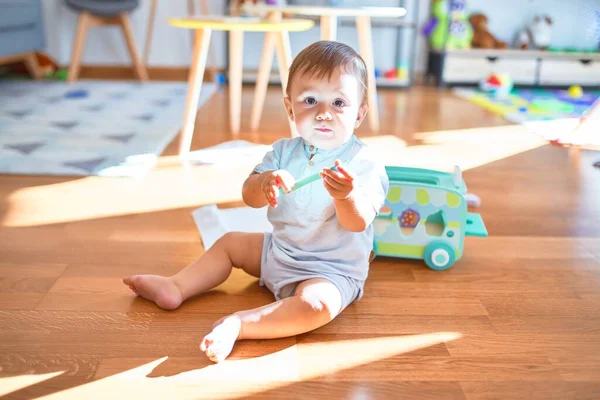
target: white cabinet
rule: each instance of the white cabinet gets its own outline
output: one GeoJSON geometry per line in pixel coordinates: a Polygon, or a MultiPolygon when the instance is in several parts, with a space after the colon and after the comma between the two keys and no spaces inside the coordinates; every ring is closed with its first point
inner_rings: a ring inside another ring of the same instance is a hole
{"type": "Polygon", "coordinates": [[[542,58],[540,61],[540,74],[539,81],[541,85],[571,85],[576,84],[590,86],[600,86],[600,60],[596,60],[588,58],[576,59],[548,59],[542,58]]]}
{"type": "Polygon", "coordinates": [[[492,73],[504,73],[509,75],[516,84],[527,84],[532,85],[536,83],[537,59],[516,58],[497,56],[452,54],[451,53],[446,56],[444,61],[443,78],[446,83],[477,83],[492,73]]]}
{"type": "Polygon", "coordinates": [[[559,86],[580,85],[588,87],[600,87],[600,53],[564,53],[529,50],[503,50],[470,49],[466,50],[454,50],[438,53],[430,52],[427,75],[437,77],[441,85],[477,84],[492,73],[503,73],[508,74],[516,85],[541,86],[559,86]]]}

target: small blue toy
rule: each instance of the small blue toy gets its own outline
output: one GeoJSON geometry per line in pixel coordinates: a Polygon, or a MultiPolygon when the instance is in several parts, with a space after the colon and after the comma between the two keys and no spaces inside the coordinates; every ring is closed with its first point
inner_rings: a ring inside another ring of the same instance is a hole
{"type": "Polygon", "coordinates": [[[375,255],[405,258],[423,259],[428,267],[438,271],[448,269],[462,257],[464,249],[464,236],[487,236],[487,230],[480,215],[467,212],[466,188],[460,169],[456,166],[454,174],[424,169],[400,167],[385,167],[390,181],[390,188],[384,205],[374,222],[374,251],[375,255]]]}

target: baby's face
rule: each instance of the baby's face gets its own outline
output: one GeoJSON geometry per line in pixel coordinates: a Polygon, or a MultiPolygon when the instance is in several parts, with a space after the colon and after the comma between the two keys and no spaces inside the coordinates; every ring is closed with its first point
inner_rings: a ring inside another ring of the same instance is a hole
{"type": "Polygon", "coordinates": [[[333,73],[330,80],[304,75],[296,75],[291,83],[290,97],[283,100],[289,116],[295,123],[299,135],[309,143],[320,149],[329,150],[339,147],[348,141],[365,116],[368,109],[367,105],[361,105],[363,89],[356,77],[340,68],[333,73]]]}

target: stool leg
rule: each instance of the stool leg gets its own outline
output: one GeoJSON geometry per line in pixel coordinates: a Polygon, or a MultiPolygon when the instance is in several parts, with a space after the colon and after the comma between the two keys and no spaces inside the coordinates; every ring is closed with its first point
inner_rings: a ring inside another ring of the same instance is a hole
{"type": "Polygon", "coordinates": [[[333,15],[324,15],[320,17],[321,21],[321,40],[334,41],[336,40],[337,32],[337,16],[333,15]]]}
{"type": "Polygon", "coordinates": [[[183,125],[180,138],[179,151],[180,157],[183,157],[189,152],[193,136],[196,116],[203,77],[205,69],[208,51],[212,29],[196,29],[195,36],[195,42],[188,80],[188,90],[183,125]]]}
{"type": "Polygon", "coordinates": [[[142,62],[138,54],[135,44],[135,42],[128,15],[125,13],[120,13],[118,17],[123,32],[125,37],[127,46],[135,68],[136,73],[140,81],[148,81],[148,77],[146,67],[142,62]]]}
{"type": "Polygon", "coordinates": [[[231,131],[235,137],[238,135],[240,130],[241,106],[242,73],[243,45],[243,31],[239,30],[231,30],[229,33],[230,46],[229,85],[230,115],[230,123],[231,131]]]}
{"type": "Polygon", "coordinates": [[[379,114],[377,101],[376,78],[375,80],[374,62],[371,31],[371,22],[369,16],[360,16],[356,18],[356,24],[358,33],[359,45],[361,55],[364,60],[368,70],[368,75],[369,79],[368,84],[368,101],[369,109],[368,116],[371,129],[377,133],[380,129],[379,114]]]}
{"type": "Polygon", "coordinates": [[[76,35],[73,46],[73,50],[69,67],[67,82],[72,82],[76,80],[79,74],[81,58],[88,28],[90,19],[90,14],[87,12],[81,12],[78,18],[78,22],[76,31],[76,35]]]}
{"type": "MultiPolygon", "coordinates": [[[[269,77],[272,65],[276,41],[276,32],[265,32],[264,44],[261,59],[259,66],[255,87],[255,92],[251,116],[251,130],[256,131],[259,127],[268,85],[269,77]]],[[[282,81],[282,87],[285,88],[285,87],[282,81]]]]}
{"type": "Polygon", "coordinates": [[[149,54],[151,46],[154,30],[154,26],[156,14],[157,0],[151,0],[151,6],[148,21],[145,44],[144,46],[143,59],[144,64],[146,65],[148,64],[149,54]]]}
{"type": "MultiPolygon", "coordinates": [[[[288,83],[289,69],[292,63],[292,55],[288,31],[277,32],[277,52],[279,71],[282,88],[285,97],[285,89],[288,83]]],[[[290,119],[289,121],[291,136],[295,137],[299,136],[294,123],[290,119]]]]}

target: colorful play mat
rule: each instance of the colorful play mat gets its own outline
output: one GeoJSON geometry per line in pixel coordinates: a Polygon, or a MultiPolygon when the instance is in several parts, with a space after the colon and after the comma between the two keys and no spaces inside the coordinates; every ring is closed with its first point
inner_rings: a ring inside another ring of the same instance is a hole
{"type": "Polygon", "coordinates": [[[500,98],[476,88],[457,88],[453,91],[459,96],[492,112],[512,122],[519,123],[574,118],[579,118],[600,96],[600,91],[584,91],[579,97],[574,97],[566,90],[524,89],[514,89],[506,96],[500,98]]]}

